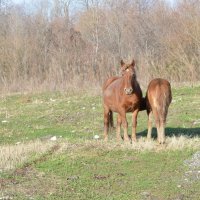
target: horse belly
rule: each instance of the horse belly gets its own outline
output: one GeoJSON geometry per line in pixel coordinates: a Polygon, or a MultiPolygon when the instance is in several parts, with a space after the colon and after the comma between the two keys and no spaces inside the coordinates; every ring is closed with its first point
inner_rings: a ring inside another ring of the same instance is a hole
{"type": "Polygon", "coordinates": [[[118,108],[115,104],[115,100],[114,100],[112,95],[109,96],[109,93],[107,93],[106,96],[104,94],[104,105],[106,105],[109,109],[110,110],[114,112],[118,112],[118,109],[116,108],[118,108]]]}

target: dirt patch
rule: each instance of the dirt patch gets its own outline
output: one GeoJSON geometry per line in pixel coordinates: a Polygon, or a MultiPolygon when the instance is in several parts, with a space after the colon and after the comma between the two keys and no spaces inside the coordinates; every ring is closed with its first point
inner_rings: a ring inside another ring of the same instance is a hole
{"type": "Polygon", "coordinates": [[[184,162],[189,168],[189,170],[185,172],[184,178],[185,182],[189,182],[191,183],[195,181],[199,181],[200,179],[200,151],[198,151],[192,156],[193,157],[189,159],[184,162]]]}
{"type": "Polygon", "coordinates": [[[94,177],[94,179],[99,180],[104,180],[109,178],[111,176],[109,175],[103,175],[95,174],[94,177]]]}
{"type": "MultiPolygon", "coordinates": [[[[61,185],[62,181],[57,177],[49,175],[47,175],[43,172],[40,172],[35,169],[31,167],[27,167],[25,168],[16,170],[15,173],[14,179],[7,180],[5,179],[3,180],[3,184],[2,191],[4,195],[2,196],[8,196],[13,198],[11,199],[20,199],[20,197],[22,197],[28,199],[32,199],[37,195],[44,198],[53,194],[59,191],[59,186],[61,185]]],[[[66,182],[65,185],[67,184],[66,182]]]]}
{"type": "Polygon", "coordinates": [[[7,185],[10,184],[17,184],[18,183],[16,179],[12,178],[0,178],[0,187],[1,189],[7,185]]]}
{"type": "Polygon", "coordinates": [[[51,155],[57,151],[60,147],[57,143],[48,151],[47,152],[36,159],[32,161],[26,163],[21,167],[14,170],[9,176],[14,178],[1,178],[0,181],[0,188],[1,188],[4,195],[11,197],[14,199],[18,199],[20,195],[24,196],[28,198],[32,198],[36,195],[43,197],[47,195],[51,195],[57,191],[59,184],[61,181],[58,177],[54,177],[50,175],[47,176],[44,172],[40,172],[35,169],[34,165],[47,160],[51,155]]]}

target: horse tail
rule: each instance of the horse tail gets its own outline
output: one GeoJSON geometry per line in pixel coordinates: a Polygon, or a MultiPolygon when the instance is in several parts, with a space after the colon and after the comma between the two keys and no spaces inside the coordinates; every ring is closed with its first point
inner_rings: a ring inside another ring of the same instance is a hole
{"type": "Polygon", "coordinates": [[[168,109],[171,99],[170,101],[169,95],[172,95],[167,92],[162,92],[159,90],[155,91],[157,92],[155,100],[155,104],[154,105],[156,109],[157,115],[157,117],[158,115],[157,120],[160,122],[158,123],[163,122],[165,123],[168,111],[168,109]]]}
{"type": "Polygon", "coordinates": [[[111,111],[109,111],[109,128],[112,128],[110,129],[114,128],[113,114],[113,112],[111,111]]]}
{"type": "Polygon", "coordinates": [[[147,108],[146,101],[146,97],[145,97],[141,99],[140,107],[140,111],[146,110],[147,108]]]}

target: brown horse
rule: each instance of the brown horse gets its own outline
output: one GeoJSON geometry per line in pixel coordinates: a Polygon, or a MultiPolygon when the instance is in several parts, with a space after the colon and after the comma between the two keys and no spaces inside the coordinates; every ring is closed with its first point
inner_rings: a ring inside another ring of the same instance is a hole
{"type": "Polygon", "coordinates": [[[148,131],[147,138],[151,140],[152,126],[152,114],[154,115],[157,131],[158,142],[162,145],[165,141],[165,129],[166,121],[168,110],[168,108],[171,102],[172,98],[171,88],[170,84],[167,80],[158,78],[153,80],[149,83],[149,85],[147,90],[146,99],[146,103],[148,118],[148,131]]]}
{"type": "Polygon", "coordinates": [[[120,130],[122,123],[124,130],[124,140],[129,142],[128,129],[128,125],[126,117],[126,112],[132,112],[132,123],[133,121],[132,130],[132,141],[136,141],[136,134],[137,116],[140,109],[140,105],[142,100],[142,92],[138,83],[136,79],[135,67],[135,61],[133,60],[131,64],[125,64],[121,59],[121,67],[122,77],[112,77],[107,80],[104,84],[103,89],[104,114],[104,133],[105,141],[109,140],[108,139],[108,132],[109,126],[113,126],[113,112],[118,112],[117,121],[117,140],[121,140],[120,130]]]}

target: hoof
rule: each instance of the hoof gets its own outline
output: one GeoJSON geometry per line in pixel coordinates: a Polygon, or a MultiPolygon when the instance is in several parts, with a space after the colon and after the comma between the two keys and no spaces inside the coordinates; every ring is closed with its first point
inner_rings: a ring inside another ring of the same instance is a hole
{"type": "Polygon", "coordinates": [[[128,138],[124,138],[124,143],[129,144],[130,144],[131,140],[128,138]]]}
{"type": "Polygon", "coordinates": [[[164,145],[165,143],[165,141],[158,141],[158,142],[160,145],[164,145]]]}
{"type": "Polygon", "coordinates": [[[151,141],[151,137],[147,137],[146,139],[147,141],[151,141]]]}
{"type": "Polygon", "coordinates": [[[137,142],[137,139],[133,139],[131,140],[132,144],[137,142]]]}
{"type": "Polygon", "coordinates": [[[121,137],[117,137],[116,140],[119,144],[120,143],[123,141],[121,137]]]}

